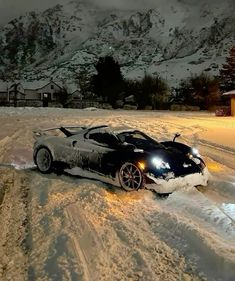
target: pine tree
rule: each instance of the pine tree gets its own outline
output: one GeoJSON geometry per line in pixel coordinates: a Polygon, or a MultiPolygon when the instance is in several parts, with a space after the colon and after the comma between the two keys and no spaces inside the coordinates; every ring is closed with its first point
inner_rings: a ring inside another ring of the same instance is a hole
{"type": "Polygon", "coordinates": [[[99,59],[95,66],[96,70],[97,70],[97,74],[93,76],[92,82],[95,94],[98,96],[104,97],[102,98],[107,101],[112,105],[115,106],[116,100],[118,100],[119,99],[124,88],[124,82],[118,62],[115,61],[113,57],[110,56],[100,57],[99,59]]]}
{"type": "Polygon", "coordinates": [[[221,88],[223,91],[227,91],[234,90],[235,88],[235,46],[230,50],[229,55],[226,59],[226,64],[223,65],[223,67],[220,72],[220,82],[221,88]]]}

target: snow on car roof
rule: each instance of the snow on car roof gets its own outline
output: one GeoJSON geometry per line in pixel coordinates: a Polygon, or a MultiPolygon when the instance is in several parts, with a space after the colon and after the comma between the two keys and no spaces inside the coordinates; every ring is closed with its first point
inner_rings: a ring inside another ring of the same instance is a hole
{"type": "Polygon", "coordinates": [[[125,126],[119,127],[115,127],[104,125],[99,125],[101,126],[97,126],[89,128],[89,131],[97,130],[101,132],[107,132],[115,134],[119,134],[125,132],[131,132],[135,131],[135,129],[128,127],[123,127],[125,126]]]}
{"type": "Polygon", "coordinates": [[[113,132],[116,134],[118,134],[126,132],[132,132],[136,131],[136,129],[128,127],[116,127],[118,128],[114,128],[113,132]]]}

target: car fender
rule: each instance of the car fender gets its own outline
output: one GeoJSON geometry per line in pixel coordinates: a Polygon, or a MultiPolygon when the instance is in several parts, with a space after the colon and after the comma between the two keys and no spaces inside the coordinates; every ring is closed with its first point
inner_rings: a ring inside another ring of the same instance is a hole
{"type": "Polygon", "coordinates": [[[47,148],[51,153],[53,160],[53,161],[57,161],[56,160],[55,154],[53,146],[49,144],[39,143],[34,147],[33,160],[34,158],[34,163],[36,163],[35,159],[36,155],[36,154],[40,148],[47,148]]]}

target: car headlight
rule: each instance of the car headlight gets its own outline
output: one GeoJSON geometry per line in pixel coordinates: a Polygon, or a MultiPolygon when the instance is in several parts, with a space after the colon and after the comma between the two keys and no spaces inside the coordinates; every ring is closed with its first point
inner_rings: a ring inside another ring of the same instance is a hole
{"type": "Polygon", "coordinates": [[[170,167],[169,163],[164,162],[161,158],[155,157],[153,158],[152,159],[152,164],[158,169],[170,169],[170,167]]]}
{"type": "Polygon", "coordinates": [[[193,156],[200,157],[200,154],[197,148],[192,148],[191,151],[191,153],[193,156]]]}
{"type": "Polygon", "coordinates": [[[198,149],[194,148],[193,148],[190,150],[192,151],[187,154],[189,158],[193,161],[198,165],[202,162],[201,161],[199,158],[201,157],[199,152],[198,149]]]}

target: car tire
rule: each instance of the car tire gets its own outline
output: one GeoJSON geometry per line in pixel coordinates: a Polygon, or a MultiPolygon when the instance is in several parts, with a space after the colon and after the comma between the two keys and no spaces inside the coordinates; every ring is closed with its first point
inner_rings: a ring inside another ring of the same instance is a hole
{"type": "Polygon", "coordinates": [[[139,189],[143,187],[144,181],[143,173],[142,172],[139,167],[134,164],[130,162],[125,162],[121,167],[118,173],[119,182],[122,188],[127,191],[134,191],[139,189]]]}
{"type": "Polygon", "coordinates": [[[50,151],[47,147],[40,147],[37,151],[35,157],[35,162],[39,171],[44,174],[49,173],[52,171],[53,167],[53,159],[52,155],[50,151]]]}

